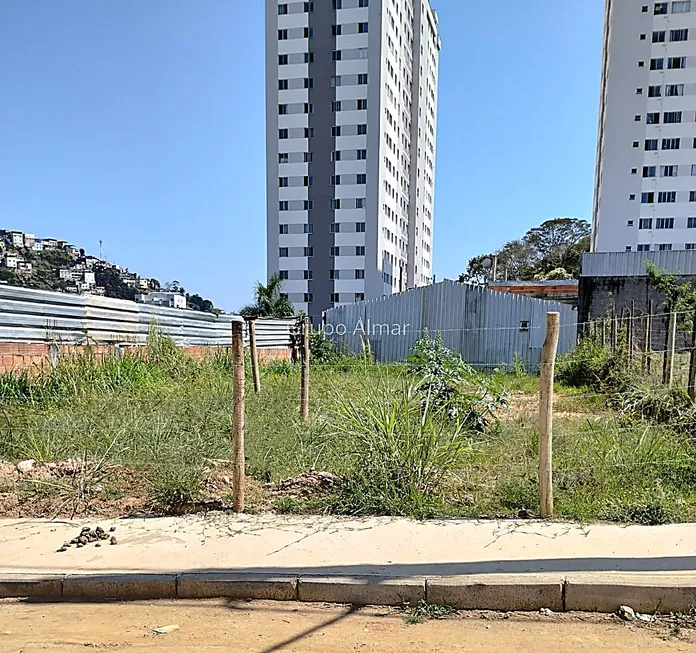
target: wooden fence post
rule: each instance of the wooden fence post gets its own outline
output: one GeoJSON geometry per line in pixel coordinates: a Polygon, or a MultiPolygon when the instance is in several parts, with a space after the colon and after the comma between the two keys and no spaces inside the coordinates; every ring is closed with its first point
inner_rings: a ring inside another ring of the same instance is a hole
{"type": "Polygon", "coordinates": [[[649,300],[648,304],[647,327],[647,331],[646,340],[647,344],[646,351],[646,370],[648,375],[651,375],[652,365],[652,340],[653,300],[649,300]]]}
{"type": "Polygon", "coordinates": [[[634,330],[635,308],[635,300],[631,300],[631,306],[629,310],[629,315],[627,331],[627,341],[629,361],[633,359],[634,351],[633,352],[634,338],[634,330]]]}
{"type": "Polygon", "coordinates": [[[303,424],[307,423],[309,415],[309,381],[310,347],[309,341],[310,335],[310,322],[308,316],[304,321],[302,328],[301,369],[301,386],[300,409],[300,419],[303,424]]]}
{"type": "Polygon", "coordinates": [[[612,351],[615,351],[617,347],[618,329],[618,316],[617,318],[615,307],[612,308],[611,325],[611,347],[612,351]]]}
{"type": "Polygon", "coordinates": [[[669,314],[669,318],[667,334],[667,342],[664,359],[663,372],[663,384],[671,386],[673,381],[674,365],[674,359],[676,335],[677,315],[673,310],[669,314]]]}
{"type": "Polygon", "coordinates": [[[245,379],[244,360],[243,323],[235,320],[232,324],[233,385],[233,507],[235,512],[243,512],[245,500],[245,455],[244,436],[245,400],[244,393],[245,379]]]}
{"type": "Polygon", "coordinates": [[[694,310],[694,315],[692,331],[690,358],[688,380],[688,392],[692,401],[696,401],[696,310],[694,310]]]}
{"type": "Polygon", "coordinates": [[[546,323],[546,337],[542,348],[539,411],[539,475],[540,497],[540,513],[542,518],[548,518],[553,517],[552,444],[554,373],[560,326],[560,312],[548,312],[546,323]]]}
{"type": "Polygon", "coordinates": [[[603,348],[605,348],[607,344],[607,327],[606,329],[607,324],[606,317],[600,318],[601,320],[601,343],[603,348]]]}
{"type": "Polygon", "coordinates": [[[250,358],[251,366],[254,388],[254,392],[258,394],[260,391],[260,376],[256,343],[255,320],[252,319],[248,321],[250,349],[250,358]]]}

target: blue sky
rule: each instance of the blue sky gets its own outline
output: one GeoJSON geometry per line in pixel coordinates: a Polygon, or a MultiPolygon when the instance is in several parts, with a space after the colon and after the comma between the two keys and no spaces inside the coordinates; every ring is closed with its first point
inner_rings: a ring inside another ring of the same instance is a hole
{"type": "MultiPolygon", "coordinates": [[[[107,258],[160,281],[177,279],[189,290],[211,298],[217,305],[233,311],[249,299],[253,282],[265,276],[265,178],[263,0],[3,0],[0,4],[0,226],[65,239],[96,254],[102,238],[107,258]]],[[[436,181],[434,269],[438,278],[457,276],[472,255],[492,250],[544,220],[557,216],[591,216],[604,0],[477,0],[432,0],[439,13],[442,39],[436,181]]]]}

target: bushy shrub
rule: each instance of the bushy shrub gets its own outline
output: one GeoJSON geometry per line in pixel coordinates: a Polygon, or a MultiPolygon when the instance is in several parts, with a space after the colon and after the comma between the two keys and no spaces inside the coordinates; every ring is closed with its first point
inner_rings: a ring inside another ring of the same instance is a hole
{"type": "Polygon", "coordinates": [[[507,404],[507,393],[497,378],[481,375],[465,362],[458,353],[446,347],[439,332],[431,337],[427,329],[413,347],[413,352],[406,362],[406,373],[417,380],[417,388],[424,403],[430,404],[437,410],[443,411],[449,417],[460,421],[466,428],[481,431],[494,419],[496,411],[507,404]]]}
{"type": "Polygon", "coordinates": [[[559,357],[556,366],[556,378],[570,386],[579,387],[587,386],[603,392],[621,389],[628,386],[632,377],[638,373],[634,364],[628,358],[625,352],[620,348],[613,352],[598,341],[588,338],[584,338],[573,351],[559,357]]]}

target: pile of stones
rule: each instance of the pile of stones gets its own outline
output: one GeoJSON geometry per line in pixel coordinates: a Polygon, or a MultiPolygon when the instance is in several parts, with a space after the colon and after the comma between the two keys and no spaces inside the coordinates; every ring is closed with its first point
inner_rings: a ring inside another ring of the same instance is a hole
{"type": "MultiPolygon", "coordinates": [[[[109,536],[100,525],[93,529],[88,526],[84,526],[81,531],[80,534],[68,542],[66,541],[56,552],[63,552],[74,545],[79,549],[91,543],[95,543],[95,547],[101,547],[101,542],[108,540],[112,546],[117,544],[117,538],[113,535],[109,536]]],[[[112,534],[116,529],[112,526],[109,530],[112,534]]]]}

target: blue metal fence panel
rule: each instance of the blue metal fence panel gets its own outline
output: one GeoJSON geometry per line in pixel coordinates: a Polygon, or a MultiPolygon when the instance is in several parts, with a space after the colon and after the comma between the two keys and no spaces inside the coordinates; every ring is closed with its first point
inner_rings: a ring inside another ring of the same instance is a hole
{"type": "Polygon", "coordinates": [[[450,281],[443,282],[363,302],[335,307],[325,313],[325,333],[338,347],[358,354],[368,343],[376,360],[383,362],[404,361],[425,328],[432,333],[440,332],[446,346],[459,352],[466,361],[480,369],[511,366],[517,358],[529,370],[536,370],[540,364],[541,350],[545,336],[546,312],[556,311],[561,314],[561,332],[559,342],[559,354],[569,351],[576,345],[577,313],[570,305],[488,290],[484,288],[450,281]]]}

